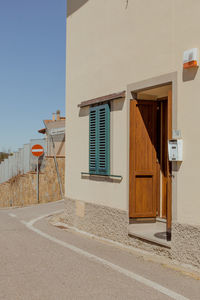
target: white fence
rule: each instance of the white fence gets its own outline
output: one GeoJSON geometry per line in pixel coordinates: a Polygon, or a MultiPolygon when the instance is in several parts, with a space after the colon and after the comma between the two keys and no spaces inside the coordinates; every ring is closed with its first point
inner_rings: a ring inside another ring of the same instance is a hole
{"type": "MultiPolygon", "coordinates": [[[[13,177],[18,175],[20,174],[24,174],[31,171],[36,171],[37,163],[37,158],[32,155],[31,153],[31,149],[34,144],[39,144],[43,146],[45,155],[47,150],[46,139],[32,139],[29,144],[24,144],[23,148],[19,148],[17,152],[15,152],[1,163],[0,166],[0,183],[6,182],[7,181],[13,177]]],[[[44,154],[43,156],[39,158],[39,164],[41,170],[44,166],[44,154]]]]}

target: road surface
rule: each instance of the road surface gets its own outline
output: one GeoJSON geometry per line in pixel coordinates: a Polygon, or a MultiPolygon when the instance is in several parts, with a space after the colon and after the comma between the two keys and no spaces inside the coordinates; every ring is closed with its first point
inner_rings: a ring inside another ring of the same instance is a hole
{"type": "Polygon", "coordinates": [[[132,252],[121,247],[75,232],[70,229],[65,229],[51,225],[49,216],[64,209],[64,201],[57,202],[22,208],[2,209],[0,212],[0,299],[18,300],[71,299],[148,299],[200,299],[200,280],[174,270],[168,266],[148,259],[136,252],[132,252]]]}

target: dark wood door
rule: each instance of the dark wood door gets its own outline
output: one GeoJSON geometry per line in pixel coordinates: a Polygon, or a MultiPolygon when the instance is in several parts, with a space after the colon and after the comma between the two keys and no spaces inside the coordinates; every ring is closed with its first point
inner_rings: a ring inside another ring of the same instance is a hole
{"type": "Polygon", "coordinates": [[[158,181],[157,170],[156,140],[157,110],[157,105],[156,101],[132,100],[130,102],[130,163],[129,168],[130,172],[129,179],[129,211],[130,217],[138,218],[147,217],[156,217],[157,188],[158,181]]]}

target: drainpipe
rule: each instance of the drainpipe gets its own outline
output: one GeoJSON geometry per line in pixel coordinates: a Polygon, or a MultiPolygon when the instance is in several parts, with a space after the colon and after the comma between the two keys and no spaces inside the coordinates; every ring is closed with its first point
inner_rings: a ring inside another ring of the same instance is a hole
{"type": "Polygon", "coordinates": [[[49,135],[51,139],[53,147],[53,151],[54,161],[56,169],[57,176],[60,189],[61,198],[63,198],[63,193],[61,180],[58,168],[58,166],[56,158],[55,150],[55,146],[52,135],[50,133],[45,123],[44,123],[46,130],[47,135],[49,135]]]}

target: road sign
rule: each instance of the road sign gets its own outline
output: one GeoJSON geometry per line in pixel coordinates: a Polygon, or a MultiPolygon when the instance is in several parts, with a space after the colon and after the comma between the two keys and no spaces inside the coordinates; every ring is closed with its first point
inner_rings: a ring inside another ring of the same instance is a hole
{"type": "Polygon", "coordinates": [[[32,154],[33,155],[37,157],[42,156],[44,152],[44,148],[40,145],[38,144],[34,145],[33,145],[31,150],[32,154]]]}
{"type": "Polygon", "coordinates": [[[32,154],[33,155],[37,157],[38,157],[37,164],[37,198],[39,204],[39,157],[43,155],[44,153],[44,149],[41,145],[37,144],[36,144],[34,145],[33,145],[31,150],[32,154]]]}

